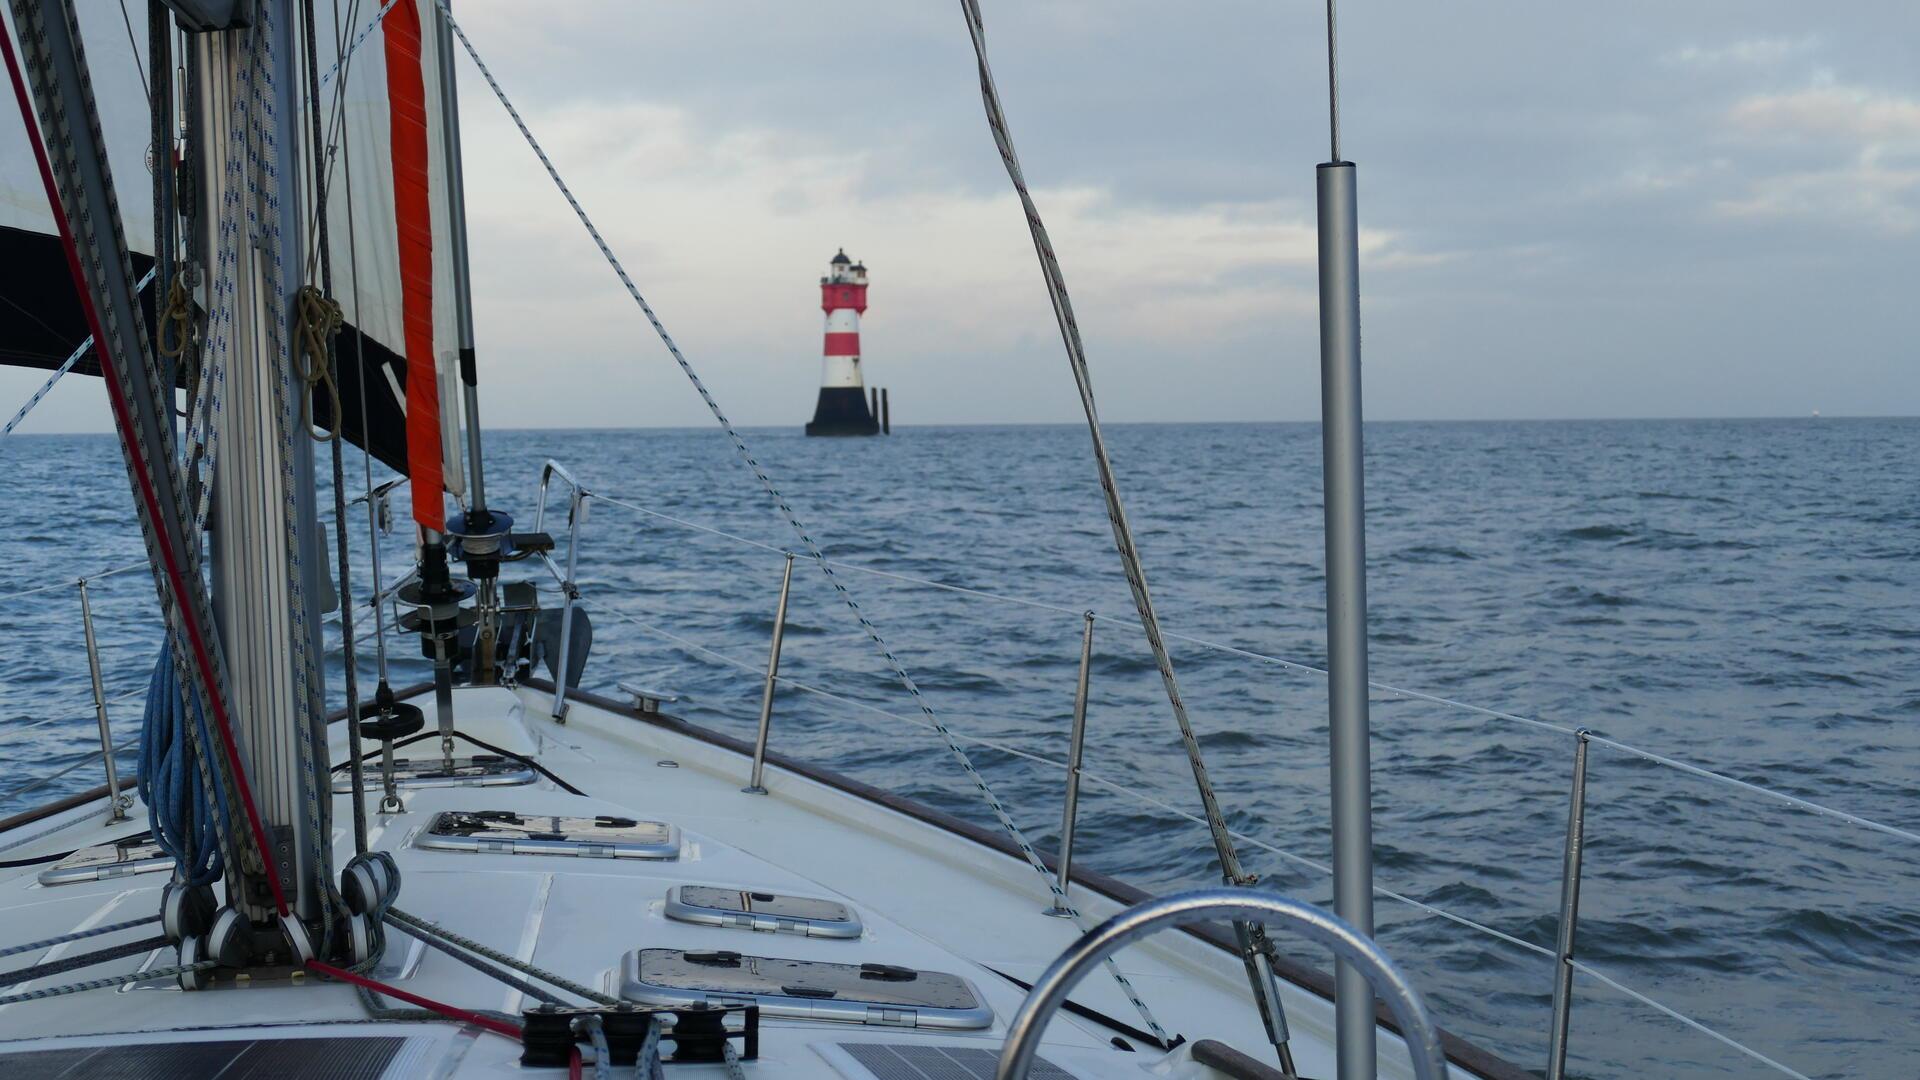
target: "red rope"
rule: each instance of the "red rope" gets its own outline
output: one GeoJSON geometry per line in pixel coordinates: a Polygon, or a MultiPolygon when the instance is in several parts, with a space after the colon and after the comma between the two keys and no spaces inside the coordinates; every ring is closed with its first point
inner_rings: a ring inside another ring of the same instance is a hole
{"type": "Polygon", "coordinates": [[[166,578],[198,670],[202,678],[253,838],[259,851],[278,913],[287,916],[289,908],[258,811],[239,756],[207,643],[188,604],[185,578],[162,523],[161,505],[137,445],[135,428],[122,398],[117,373],[112,362],[100,314],[83,276],[78,247],[63,211],[57,186],[42,140],[33,134],[38,130],[11,38],[0,32],[0,46],[50,206],[68,259],[69,268],[93,337],[103,380],[139,495],[149,517],[166,578]]]}
{"type": "Polygon", "coordinates": [[[579,1049],[576,1045],[570,1050],[569,1065],[569,1080],[583,1080],[583,1060],[579,1049]]]}
{"type": "Polygon", "coordinates": [[[512,1024],[479,1013],[426,998],[353,973],[346,970],[318,960],[308,960],[307,969],[431,1010],[449,1018],[477,1026],[517,1041],[522,1039],[522,1029],[512,1024]]]}

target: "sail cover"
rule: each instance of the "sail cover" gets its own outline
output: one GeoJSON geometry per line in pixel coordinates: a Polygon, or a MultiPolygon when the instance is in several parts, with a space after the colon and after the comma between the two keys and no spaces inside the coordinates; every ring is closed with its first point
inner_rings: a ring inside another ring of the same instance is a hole
{"type": "Polygon", "coordinates": [[[383,28],[388,81],[392,184],[394,196],[403,334],[409,373],[407,391],[410,478],[414,486],[413,515],[421,526],[439,531],[445,528],[443,503],[438,497],[442,479],[441,431],[437,374],[433,369],[434,326],[433,322],[434,260],[425,93],[421,64],[421,28],[418,12],[404,0],[388,15],[383,28]],[[428,500],[418,494],[423,488],[437,496],[428,500]]]}

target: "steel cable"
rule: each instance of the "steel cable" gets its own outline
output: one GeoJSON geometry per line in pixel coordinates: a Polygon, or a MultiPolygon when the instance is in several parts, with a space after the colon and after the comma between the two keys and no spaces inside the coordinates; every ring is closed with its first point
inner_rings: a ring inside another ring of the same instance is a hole
{"type": "MultiPolygon", "coordinates": [[[[610,266],[678,365],[786,520],[887,663],[894,676],[944,738],[949,751],[988,804],[996,818],[1062,909],[1071,912],[1075,926],[1085,931],[1085,921],[1073,910],[1037,852],[957,741],[947,734],[947,727],[829,563],[821,549],[746,444],[598,230],[452,14],[446,0],[434,0],[451,29],[610,266]]],[[[1147,1027],[1166,1046],[1171,1040],[1119,967],[1108,960],[1107,969],[1139,1011],[1147,1027]]]]}

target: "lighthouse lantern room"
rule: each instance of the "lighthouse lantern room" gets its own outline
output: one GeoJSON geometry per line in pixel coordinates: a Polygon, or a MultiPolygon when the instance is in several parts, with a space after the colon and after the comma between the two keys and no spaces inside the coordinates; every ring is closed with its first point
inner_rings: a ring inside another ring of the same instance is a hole
{"type": "Polygon", "coordinates": [[[880,423],[869,406],[862,373],[859,321],[867,306],[867,267],[850,259],[843,249],[831,260],[828,274],[821,278],[822,309],[825,313],[824,357],[821,388],[814,417],[804,430],[808,436],[863,436],[880,434],[880,423]]]}

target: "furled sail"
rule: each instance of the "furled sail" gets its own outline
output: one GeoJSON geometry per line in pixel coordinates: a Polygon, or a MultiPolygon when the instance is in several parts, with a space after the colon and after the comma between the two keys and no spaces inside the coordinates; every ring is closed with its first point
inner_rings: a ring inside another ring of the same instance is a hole
{"type": "MultiPolygon", "coordinates": [[[[374,33],[353,48],[362,26],[346,27],[349,49],[338,94],[345,115],[340,148],[330,169],[328,217],[335,295],[351,328],[340,337],[342,411],[353,421],[364,397],[367,414],[365,445],[383,461],[424,487],[436,468],[443,488],[457,497],[465,495],[460,419],[455,286],[447,239],[453,235],[447,196],[439,72],[431,31],[436,10],[432,0],[397,0],[374,33]]],[[[431,503],[428,517],[438,519],[438,500],[415,499],[417,516],[431,503]]],[[[323,49],[322,71],[334,62],[323,49]]],[[[331,86],[321,95],[331,101],[336,95],[331,86]]]]}

